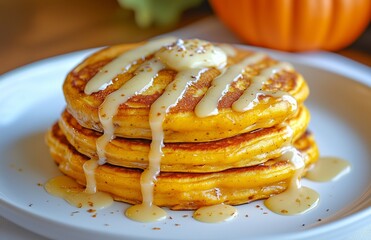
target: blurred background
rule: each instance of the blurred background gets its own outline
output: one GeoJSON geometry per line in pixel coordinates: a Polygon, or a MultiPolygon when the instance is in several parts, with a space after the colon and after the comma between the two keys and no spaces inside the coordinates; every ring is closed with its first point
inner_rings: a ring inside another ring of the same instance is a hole
{"type": "MultiPolygon", "coordinates": [[[[215,6],[211,6],[212,2],[201,0],[180,1],[176,0],[0,0],[0,74],[21,66],[44,58],[79,50],[128,42],[135,42],[140,41],[187,26],[205,18],[216,15],[215,6]]],[[[369,66],[371,66],[371,29],[368,24],[369,18],[368,14],[367,28],[351,45],[332,51],[369,66]]],[[[363,6],[368,8],[370,14],[370,4],[363,6]]],[[[236,30],[231,28],[234,34],[236,30]]]]}

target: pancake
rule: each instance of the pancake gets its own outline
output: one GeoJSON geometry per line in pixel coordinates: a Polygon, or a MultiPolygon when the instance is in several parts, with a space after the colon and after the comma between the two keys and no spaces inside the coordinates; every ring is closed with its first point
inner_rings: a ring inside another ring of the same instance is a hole
{"type": "MultiPolygon", "coordinates": [[[[189,209],[196,209],[200,207],[222,203],[233,205],[237,205],[268,197],[274,194],[278,194],[286,189],[289,181],[295,172],[293,165],[286,159],[282,158],[280,159],[273,159],[261,164],[255,166],[230,169],[218,172],[208,173],[193,173],[161,172],[157,177],[154,189],[154,204],[161,206],[168,207],[174,210],[189,209]]],[[[141,194],[140,178],[142,170],[130,168],[119,167],[109,164],[105,164],[98,167],[95,173],[95,177],[98,190],[112,194],[115,200],[133,204],[141,203],[142,199],[141,194]]],[[[56,124],[47,133],[46,139],[52,156],[58,165],[61,171],[83,185],[85,184],[85,176],[82,166],[89,158],[76,151],[74,147],[70,144],[56,124]]],[[[294,145],[302,154],[307,169],[315,162],[318,157],[318,148],[311,134],[308,131],[295,141],[294,145]]]]}
{"type": "MultiPolygon", "coordinates": [[[[265,55],[262,55],[250,64],[246,64],[240,77],[232,83],[217,105],[218,114],[206,117],[198,117],[195,113],[196,107],[212,84],[214,79],[221,75],[222,70],[214,67],[208,69],[201,74],[198,81],[189,85],[185,91],[184,97],[177,102],[176,106],[172,106],[168,112],[163,122],[164,142],[201,142],[221,139],[262,128],[270,127],[280,123],[294,114],[297,108],[283,98],[277,98],[269,96],[280,91],[286,92],[294,98],[299,106],[307,98],[309,91],[303,77],[292,68],[276,69],[261,88],[268,94],[262,94],[258,96],[258,100],[253,108],[242,112],[232,110],[233,103],[240,98],[244,91],[249,88],[253,79],[260,76],[263,71],[282,63],[265,55]]],[[[103,128],[98,114],[99,108],[109,94],[117,90],[125,83],[138,74],[138,68],[144,64],[153,60],[154,54],[147,55],[144,59],[140,56],[129,66],[127,70],[115,76],[112,82],[99,91],[86,94],[84,90],[94,76],[102,72],[103,67],[112,62],[121,55],[135,48],[144,45],[143,44],[123,45],[113,46],[102,50],[89,57],[69,73],[64,83],[63,88],[68,110],[81,126],[98,131],[103,133],[103,128]]],[[[152,139],[151,131],[149,123],[149,112],[152,105],[163,93],[165,89],[175,78],[178,71],[168,66],[159,71],[154,79],[153,84],[142,92],[136,94],[120,105],[117,112],[113,118],[114,132],[115,136],[130,138],[152,139]]],[[[235,54],[227,59],[227,67],[243,62],[247,58],[256,58],[256,53],[242,49],[234,49],[235,54]]]]}
{"type": "MultiPolygon", "coordinates": [[[[302,106],[294,117],[288,120],[283,124],[272,127],[241,134],[233,137],[223,139],[212,142],[192,143],[167,143],[163,148],[163,155],[161,161],[161,171],[172,172],[212,172],[224,170],[230,168],[249,166],[255,165],[263,163],[269,159],[280,156],[287,145],[294,141],[305,132],[309,121],[309,110],[302,106]]],[[[139,168],[144,169],[148,167],[148,157],[150,146],[150,141],[141,139],[127,139],[117,137],[106,146],[106,152],[107,162],[113,165],[121,166],[131,168],[139,168]]],[[[59,121],[59,125],[71,145],[81,153],[91,158],[97,159],[96,142],[101,133],[80,126],[73,116],[66,111],[64,111],[59,121]]]]}
{"type": "Polygon", "coordinates": [[[310,115],[304,103],[310,91],[304,79],[291,64],[273,59],[265,54],[223,44],[214,44],[198,39],[183,40],[169,37],[138,44],[118,45],[103,49],[85,59],[68,74],[63,85],[63,91],[67,105],[58,122],[48,131],[46,139],[52,156],[62,172],[86,187],[84,194],[97,194],[101,191],[111,194],[116,200],[134,204],[126,215],[133,220],[144,221],[150,216],[152,221],[164,219],[167,213],[157,206],[175,209],[191,209],[223,203],[237,205],[272,196],[289,189],[289,201],[298,202],[299,194],[306,212],[318,199],[311,189],[300,188],[299,179],[318,158],[318,149],[312,135],[307,131],[310,115]],[[314,201],[303,204],[309,198],[314,201]]]}

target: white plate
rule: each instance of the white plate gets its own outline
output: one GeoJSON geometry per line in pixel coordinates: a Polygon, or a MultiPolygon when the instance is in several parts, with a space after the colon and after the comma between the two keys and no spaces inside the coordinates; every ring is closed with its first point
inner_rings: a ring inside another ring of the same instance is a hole
{"type": "Polygon", "coordinates": [[[145,224],[132,221],[123,216],[123,210],[129,206],[122,203],[116,203],[109,208],[98,212],[96,217],[84,210],[72,207],[62,200],[49,195],[39,185],[60,174],[52,160],[44,143],[44,133],[58,117],[65,105],[61,89],[61,85],[67,72],[92,50],[88,50],[44,60],[3,75],[0,81],[0,214],[14,222],[32,231],[54,239],[235,239],[334,239],[338,239],[353,231],[370,223],[371,217],[370,199],[371,167],[371,107],[370,70],[360,65],[353,65],[353,73],[338,75],[332,72],[336,67],[326,67],[331,71],[312,66],[318,64],[316,58],[276,52],[270,52],[277,58],[290,61],[306,77],[311,89],[311,95],[307,102],[312,114],[311,129],[315,134],[322,155],[339,157],[350,161],[352,168],[351,172],[335,182],[317,183],[304,180],[302,184],[317,190],[321,196],[320,205],[307,214],[296,216],[281,216],[268,211],[260,201],[238,207],[240,215],[232,221],[218,224],[201,223],[192,219],[192,211],[168,211],[172,218],[161,222],[145,224]],[[344,76],[356,76],[356,81],[344,76]]]}

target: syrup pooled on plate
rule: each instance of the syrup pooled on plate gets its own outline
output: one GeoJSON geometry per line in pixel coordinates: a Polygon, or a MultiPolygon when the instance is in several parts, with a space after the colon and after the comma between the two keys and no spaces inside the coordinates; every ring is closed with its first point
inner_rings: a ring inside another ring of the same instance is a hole
{"type": "Polygon", "coordinates": [[[349,172],[351,167],[348,161],[334,157],[320,157],[317,163],[315,163],[313,167],[306,173],[305,177],[310,180],[320,182],[334,181],[338,179],[349,172]]]}
{"type": "Polygon", "coordinates": [[[303,213],[308,211],[316,206],[319,200],[319,194],[315,191],[307,187],[301,186],[300,179],[304,169],[305,165],[303,158],[298,150],[292,147],[291,147],[279,158],[284,159],[289,159],[289,160],[295,168],[295,172],[288,185],[287,189],[283,192],[279,194],[270,197],[264,201],[265,206],[272,211],[279,214],[288,215],[293,215],[303,213]]]}
{"type": "Polygon", "coordinates": [[[237,216],[238,212],[236,208],[232,206],[224,204],[217,204],[219,205],[215,205],[202,207],[195,211],[193,215],[193,218],[199,221],[209,223],[216,223],[230,220],[237,216]]]}
{"type": "Polygon", "coordinates": [[[84,187],[76,182],[75,180],[66,176],[59,176],[49,180],[44,186],[47,192],[52,195],[65,199],[68,203],[74,206],[79,208],[83,208],[96,209],[96,210],[108,207],[113,203],[113,199],[110,194],[102,192],[98,192],[90,193],[86,192],[84,187]]]}

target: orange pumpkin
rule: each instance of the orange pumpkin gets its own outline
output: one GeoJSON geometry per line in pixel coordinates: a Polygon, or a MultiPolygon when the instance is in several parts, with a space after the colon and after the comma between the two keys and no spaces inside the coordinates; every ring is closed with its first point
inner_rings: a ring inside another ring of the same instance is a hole
{"type": "Polygon", "coordinates": [[[321,49],[330,50],[337,50],[345,47],[352,43],[363,31],[367,26],[370,20],[371,10],[371,0],[210,0],[211,5],[216,13],[222,21],[244,41],[250,44],[289,51],[297,51],[321,49]]]}

